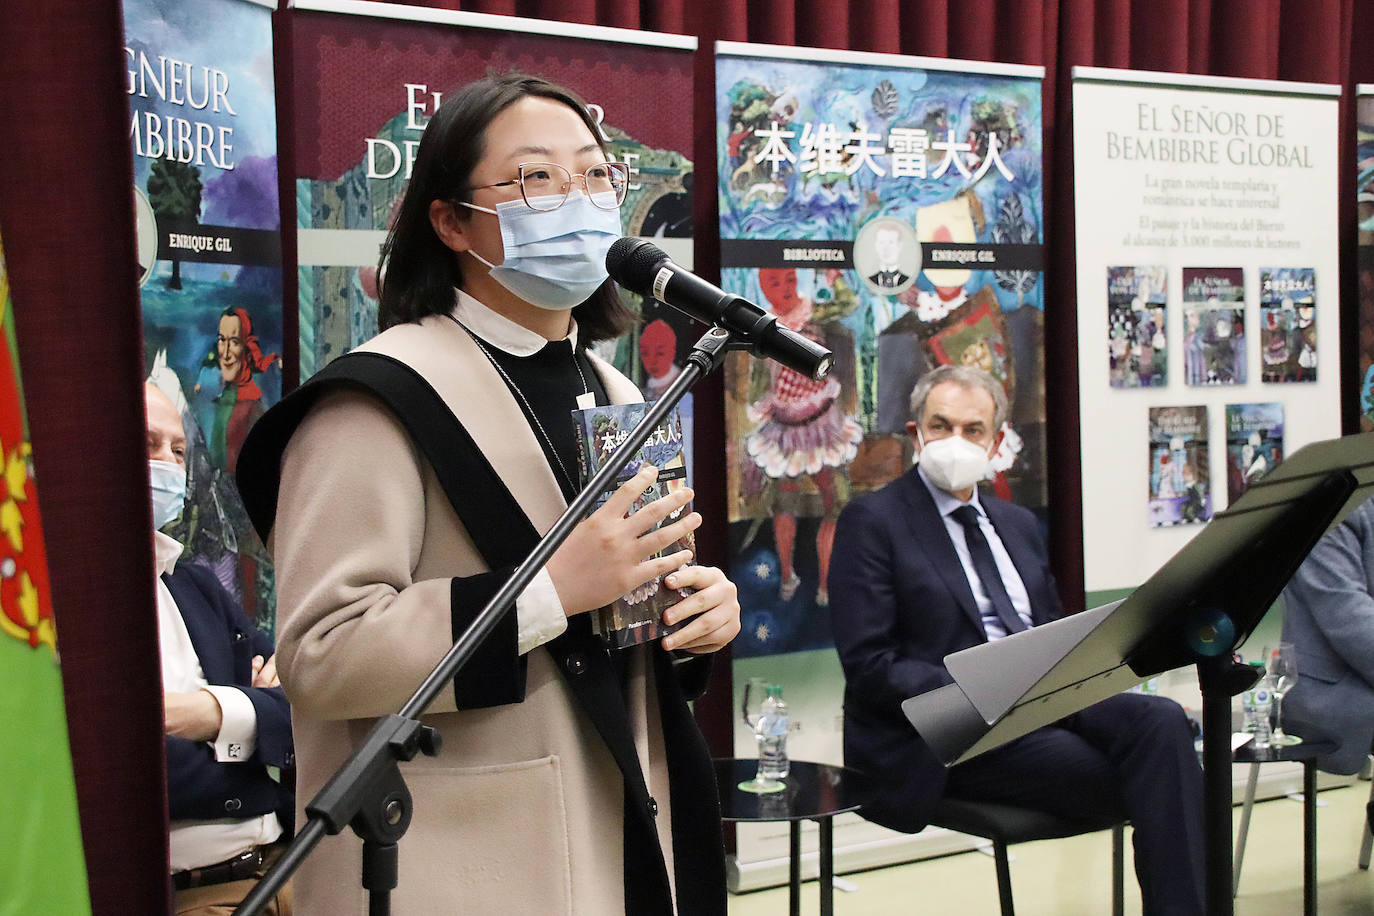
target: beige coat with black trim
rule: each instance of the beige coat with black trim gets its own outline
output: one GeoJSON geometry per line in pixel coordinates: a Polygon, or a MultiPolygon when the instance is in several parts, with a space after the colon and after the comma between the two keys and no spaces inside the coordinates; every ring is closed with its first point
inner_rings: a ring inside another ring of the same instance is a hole
{"type": "MultiPolygon", "coordinates": [[[[487,569],[427,463],[393,415],[366,394],[343,391],[326,395],[304,419],[285,450],[272,544],[278,583],[278,668],[293,709],[298,765],[297,805],[306,803],[368,733],[374,717],[398,710],[451,645],[450,578],[478,575],[487,569]]],[[[624,781],[593,719],[607,710],[587,710],[567,686],[567,671],[582,662],[541,647],[529,653],[523,702],[459,712],[448,689],[422,719],[443,734],[442,753],[400,765],[415,800],[415,819],[400,845],[400,881],[392,899],[396,913],[608,914],[624,910],[624,781]]],[[[507,387],[462,328],[442,315],[394,327],[359,349],[397,358],[421,372],[462,422],[539,532],[547,531],[566,505],[533,433],[507,387]]],[[[660,648],[635,648],[626,695],[629,725],[669,875],[673,875],[673,829],[664,743],[650,654],[660,648]]],[[[359,885],[361,842],[348,832],[323,840],[295,877],[296,911],[303,916],[366,912],[366,895],[359,885]]],[[[613,403],[639,401],[638,389],[607,364],[591,357],[613,403]]]]}

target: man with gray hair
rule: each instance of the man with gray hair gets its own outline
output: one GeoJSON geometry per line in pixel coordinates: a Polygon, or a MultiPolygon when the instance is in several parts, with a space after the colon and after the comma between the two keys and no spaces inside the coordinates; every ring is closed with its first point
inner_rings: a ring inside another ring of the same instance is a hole
{"type": "Polygon", "coordinates": [[[1059,618],[1062,608],[1038,521],[1030,511],[979,491],[1009,409],[1003,387],[988,373],[969,366],[941,366],[924,375],[911,394],[908,430],[917,451],[917,466],[886,487],[853,500],[839,517],[829,583],[834,640],[845,672],[844,763],[880,779],[880,795],[860,812],[870,820],[907,833],[922,830],[941,796],[1006,803],[1071,819],[1129,818],[1134,828],[1136,867],[1146,914],[1203,914],[1202,783],[1189,723],[1180,706],[1164,698],[1129,693],[1115,696],[947,770],[905,719],[899,706],[905,699],[953,682],[942,660],[948,654],[1059,618]]]}

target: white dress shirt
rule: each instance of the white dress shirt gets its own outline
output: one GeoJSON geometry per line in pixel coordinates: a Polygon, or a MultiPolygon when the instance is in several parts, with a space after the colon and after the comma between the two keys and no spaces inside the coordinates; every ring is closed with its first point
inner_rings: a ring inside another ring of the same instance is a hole
{"type": "MultiPolygon", "coordinates": [[[[1006,636],[1006,631],[981,580],[976,572],[966,540],[964,526],[951,514],[966,503],[932,483],[917,464],[919,477],[930,492],[958,556],[973,594],[989,641],[1006,636]]],[[[968,505],[973,506],[977,512],[980,530],[987,541],[1013,608],[1028,628],[1032,626],[1030,600],[1023,581],[996,530],[980,504],[976,485],[968,505]]]]}
{"type": "MultiPolygon", "coordinates": [[[[183,548],[179,542],[160,532],[155,532],[156,591],[163,690],[169,693],[192,693],[203,689],[215,696],[222,713],[221,729],[212,744],[217,762],[229,764],[246,762],[255,752],[257,728],[256,714],[249,698],[236,687],[208,685],[181,613],[161,576],[172,572],[183,548]]],[[[170,826],[170,871],[175,872],[222,862],[258,845],[274,842],[283,831],[276,814],[270,813],[245,819],[173,820],[170,826]]]]}
{"type": "MultiPolygon", "coordinates": [[[[517,620],[517,652],[522,655],[562,634],[568,627],[567,617],[546,566],[538,572],[514,603],[517,620]]],[[[457,290],[453,318],[484,342],[514,356],[525,357],[539,352],[549,341],[537,333],[514,322],[491,309],[461,290],[457,290]]],[[[575,320],[570,319],[570,331],[567,339],[575,351],[577,344],[577,329],[575,320]]]]}

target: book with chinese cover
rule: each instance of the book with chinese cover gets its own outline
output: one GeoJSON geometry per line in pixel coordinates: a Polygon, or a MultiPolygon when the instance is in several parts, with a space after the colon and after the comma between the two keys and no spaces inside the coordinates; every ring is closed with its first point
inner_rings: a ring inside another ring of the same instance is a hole
{"type": "Polygon", "coordinates": [[[1151,528],[1208,521],[1212,513],[1209,479],[1209,460],[1207,414],[1207,406],[1149,407],[1149,440],[1148,517],[1151,528]]]}
{"type": "Polygon", "coordinates": [[[1255,481],[1278,465],[1284,455],[1283,433],[1284,406],[1280,403],[1226,404],[1226,444],[1228,505],[1233,504],[1255,481]]]}
{"type": "Polygon", "coordinates": [[[1167,384],[1166,297],[1167,273],[1165,267],[1117,266],[1108,268],[1108,349],[1110,386],[1119,388],[1161,387],[1167,384]]]}
{"type": "MultiPolygon", "coordinates": [[[[655,578],[592,614],[593,629],[610,647],[623,648],[658,639],[678,628],[662,623],[662,612],[690,595],[690,589],[671,589],[655,578]]],[[[633,503],[632,512],[687,485],[685,454],[690,446],[685,440],[679,410],[675,407],[642,445],[639,451],[598,499],[596,508],[647,463],[659,469],[657,480],[633,503]]],[[[572,412],[579,445],[580,467],[584,486],[598,473],[643,417],[649,405],[637,403],[579,409],[572,412]]],[[[696,550],[691,533],[676,541],[658,555],[667,555],[685,549],[696,550]]],[[[690,503],[663,521],[669,524],[691,511],[690,503]]]]}
{"type": "Polygon", "coordinates": [[[1260,333],[1261,379],[1265,382],[1315,382],[1317,378],[1317,341],[1315,319],[1315,271],[1311,268],[1262,268],[1260,272],[1260,333]]]}
{"type": "Polygon", "coordinates": [[[1247,361],[1244,316],[1243,268],[1186,268],[1182,269],[1184,334],[1183,339],[1185,383],[1190,386],[1243,385],[1247,379],[1247,361]]]}

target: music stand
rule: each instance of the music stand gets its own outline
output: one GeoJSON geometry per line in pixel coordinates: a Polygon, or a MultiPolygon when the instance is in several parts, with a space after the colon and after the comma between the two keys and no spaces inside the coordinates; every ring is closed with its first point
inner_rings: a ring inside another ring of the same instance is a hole
{"type": "Polygon", "coordinates": [[[1374,492],[1374,432],[1311,444],[1301,449],[1250,488],[1233,506],[1217,515],[1196,537],[1128,598],[945,656],[953,683],[904,701],[901,708],[926,743],[947,766],[966,760],[1115,694],[1151,676],[1186,665],[1196,665],[1203,698],[1207,913],[1217,916],[1232,914],[1230,839],[1230,698],[1252,685],[1257,674],[1231,657],[1276,599],[1306,555],[1327,530],[1374,492]]]}

